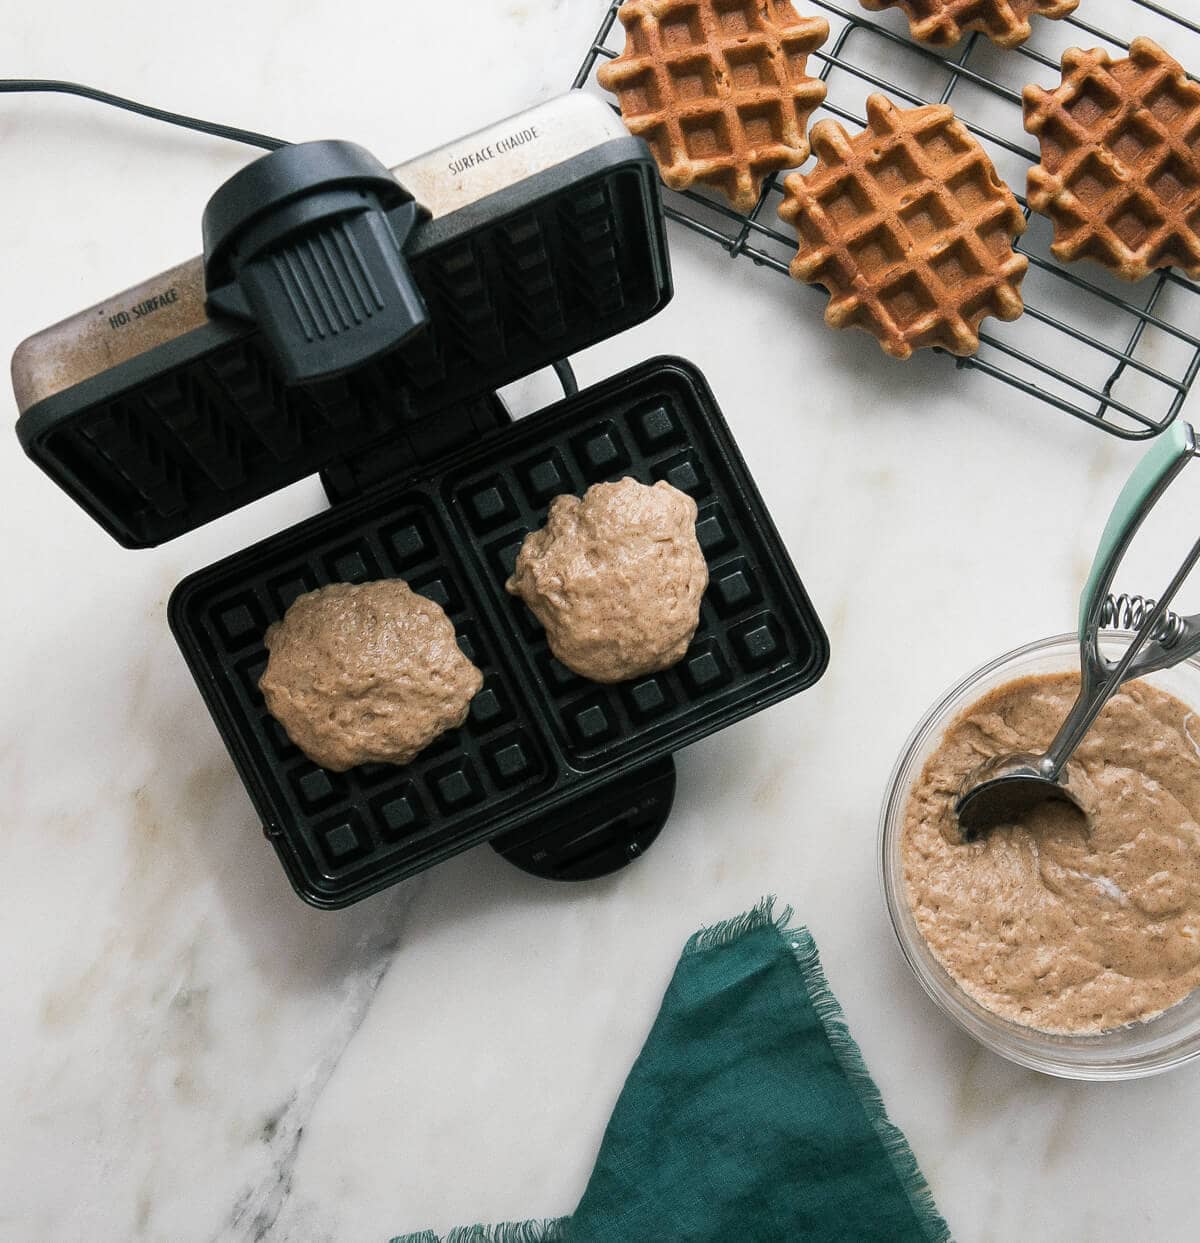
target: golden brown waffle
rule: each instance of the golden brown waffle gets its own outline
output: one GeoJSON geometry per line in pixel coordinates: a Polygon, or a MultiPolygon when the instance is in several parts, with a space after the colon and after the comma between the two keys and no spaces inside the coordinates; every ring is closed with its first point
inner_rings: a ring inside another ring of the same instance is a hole
{"type": "Polygon", "coordinates": [[[788,176],[780,215],[797,228],[800,247],[789,271],[798,281],[823,285],[831,295],[825,319],[833,327],[860,327],[877,337],[886,353],[905,360],[918,348],[939,346],[957,355],[972,355],[979,347],[979,324],[989,315],[1012,321],[1024,311],[1019,289],[1029,261],[1013,251],[1013,240],[1026,229],[1023,212],[982,148],[945,104],[903,110],[878,93],[867,100],[868,128],[851,138],[837,122],[822,121],[810,135],[819,162],[808,174],[788,176]]]}
{"type": "Polygon", "coordinates": [[[1139,38],[1132,44],[1128,58],[1115,61],[1104,51],[1071,49],[1063,54],[1061,85],[1051,92],[1032,85],[1024,91],[1025,128],[1040,139],[1041,163],[1030,170],[1027,189],[1030,206],[1051,219],[1055,227],[1054,255],[1064,262],[1091,257],[1127,280],[1140,280],[1156,269],[1177,265],[1193,279],[1200,279],[1200,85],[1189,80],[1179,64],[1150,39],[1139,38]]]}
{"type": "Polygon", "coordinates": [[[1014,48],[1028,40],[1032,32],[1031,17],[1038,15],[1052,19],[1060,19],[1075,11],[1080,0],[860,0],[864,8],[873,11],[902,8],[909,21],[913,39],[938,47],[954,46],[967,32],[980,31],[1001,47],[1014,48]]]}
{"type": "Polygon", "coordinates": [[[680,191],[698,182],[720,188],[741,213],[753,210],[767,175],[802,164],[809,156],[807,129],[811,114],[825,98],[825,83],[807,74],[807,57],[827,39],[830,30],[825,19],[799,17],[789,0],[626,0],[618,12],[627,33],[624,52],[597,72],[600,85],[617,95],[624,121],[631,132],[645,139],[654,152],[665,184],[680,191]]]}

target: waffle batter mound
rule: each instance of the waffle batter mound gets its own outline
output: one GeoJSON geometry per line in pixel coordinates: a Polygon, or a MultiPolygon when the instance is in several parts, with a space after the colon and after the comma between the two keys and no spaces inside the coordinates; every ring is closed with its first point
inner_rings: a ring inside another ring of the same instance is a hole
{"type": "Polygon", "coordinates": [[[986,757],[1013,751],[1043,752],[1068,712],[1078,692],[1078,675],[1040,675],[1009,682],[986,695],[953,720],[910,794],[900,844],[908,896],[918,927],[938,960],[975,1001],[1004,1018],[1051,1033],[1096,1033],[1161,1014],[1200,985],[1200,720],[1181,701],[1141,681],[1129,684],[1109,702],[1071,761],[1090,812],[1090,828],[1076,809],[1060,801],[1045,802],[1017,824],[999,827],[972,844],[960,841],[952,808],[964,776],[986,757]]]}
{"type": "Polygon", "coordinates": [[[405,765],[444,731],[463,725],[472,699],[482,685],[483,676],[459,648],[452,623],[438,604],[413,592],[403,580],[391,579],[358,584],[336,583],[299,596],[264,636],[270,659],[259,684],[269,710],[297,746],[314,762],[334,772],[371,762],[405,765]]]}
{"type": "Polygon", "coordinates": [[[506,590],[522,598],[544,627],[552,653],[563,664],[585,678],[602,683],[614,683],[662,670],[682,659],[697,628],[701,599],[708,583],[707,565],[696,536],[697,506],[693,499],[662,480],[650,487],[628,477],[617,482],[592,485],[582,498],[561,494],[551,502],[545,527],[525,537],[506,590]]]}

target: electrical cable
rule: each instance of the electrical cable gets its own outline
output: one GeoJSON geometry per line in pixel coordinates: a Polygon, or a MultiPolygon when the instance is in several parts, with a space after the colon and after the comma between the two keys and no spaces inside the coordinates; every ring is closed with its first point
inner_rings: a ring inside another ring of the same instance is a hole
{"type": "Polygon", "coordinates": [[[63,81],[40,79],[0,79],[0,93],[57,93],[71,95],[108,105],[156,120],[210,135],[262,148],[269,151],[290,145],[283,140],[259,133],[201,119],[150,106],[85,85],[63,81]]]}

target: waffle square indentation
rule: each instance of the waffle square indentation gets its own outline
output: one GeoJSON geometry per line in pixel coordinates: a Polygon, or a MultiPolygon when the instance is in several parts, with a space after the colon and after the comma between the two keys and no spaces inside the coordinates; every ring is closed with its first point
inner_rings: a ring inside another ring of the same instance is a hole
{"type": "Polygon", "coordinates": [[[663,47],[668,50],[682,49],[695,46],[703,42],[704,34],[697,6],[678,10],[660,24],[660,36],[663,47]]]}
{"type": "Polygon", "coordinates": [[[880,301],[895,324],[902,330],[908,330],[937,307],[936,300],[915,273],[907,273],[880,291],[880,301]]]}
{"type": "Polygon", "coordinates": [[[730,143],[728,122],[723,112],[715,111],[704,115],[687,117],[680,121],[680,129],[687,154],[693,160],[712,158],[728,150],[730,143]]]}
{"type": "Polygon", "coordinates": [[[448,613],[458,612],[462,605],[455,585],[449,575],[438,573],[428,577],[423,577],[410,583],[412,590],[437,604],[448,613]]]}
{"type": "Polygon", "coordinates": [[[867,168],[880,188],[885,192],[894,197],[908,186],[921,183],[924,179],[912,155],[906,148],[901,146],[891,149],[878,158],[867,162],[867,168]]]}
{"type": "Polygon", "coordinates": [[[472,700],[469,711],[470,719],[478,726],[484,729],[490,729],[511,717],[511,711],[496,688],[485,683],[483,687],[472,700]]]}
{"type": "Polygon", "coordinates": [[[296,789],[302,803],[309,808],[318,808],[328,802],[336,793],[334,785],[328,773],[323,768],[311,767],[301,772],[296,779],[296,789]]]}
{"type": "Polygon", "coordinates": [[[1076,197],[1086,202],[1093,202],[1097,200],[1118,184],[1118,179],[1110,166],[1095,153],[1090,153],[1068,179],[1067,186],[1076,197]]]}
{"type": "Polygon", "coordinates": [[[817,201],[833,224],[840,229],[853,226],[857,221],[867,218],[874,210],[871,201],[862,185],[854,177],[846,177],[833,183],[818,193],[817,201]]]}
{"type": "Polygon", "coordinates": [[[425,818],[423,808],[415,787],[412,783],[406,783],[400,792],[390,793],[381,801],[376,810],[377,819],[385,836],[393,838],[406,836],[421,827],[425,818]]]}
{"type": "Polygon", "coordinates": [[[848,249],[855,263],[869,276],[878,278],[879,273],[904,259],[904,252],[888,224],[881,223],[863,235],[848,242],[848,249]]]}
{"type": "Polygon", "coordinates": [[[758,602],[760,593],[751,568],[744,559],[739,559],[721,567],[713,573],[710,580],[709,593],[720,615],[724,618],[730,617],[758,602]]]}
{"type": "Polygon", "coordinates": [[[1162,223],[1162,217],[1150,203],[1140,195],[1131,196],[1117,211],[1112,222],[1112,230],[1130,250],[1138,250],[1162,223]]]}
{"type": "Polygon", "coordinates": [[[555,496],[572,490],[570,476],[562,459],[556,451],[525,463],[518,471],[529,501],[536,506],[540,506],[555,496]]]}
{"type": "Polygon", "coordinates": [[[691,102],[707,98],[712,99],[717,96],[715,68],[707,55],[670,62],[667,67],[672,83],[673,94],[678,100],[691,102]]]}
{"type": "Polygon", "coordinates": [[[504,787],[518,783],[527,777],[533,768],[528,742],[518,733],[506,737],[488,749],[486,755],[488,765],[498,783],[504,787]]]}
{"type": "Polygon", "coordinates": [[[949,213],[936,194],[927,194],[919,198],[912,204],[901,209],[898,213],[913,241],[921,243],[944,233],[953,222],[949,213]]]}
{"type": "MultiPolygon", "coordinates": [[[[622,102],[625,117],[635,119],[645,115],[657,113],[661,107],[661,95],[653,68],[647,67],[628,77],[623,85],[622,102]]],[[[649,141],[648,133],[643,133],[643,137],[649,141]]]]}
{"type": "Polygon", "coordinates": [[[628,452],[614,425],[610,421],[596,426],[575,440],[573,447],[589,481],[611,475],[629,465],[630,459],[628,452]]]}
{"type": "Polygon", "coordinates": [[[713,8],[717,16],[720,31],[724,36],[736,39],[747,35],[759,29],[760,22],[756,0],[714,0],[713,8]]]}
{"type": "Polygon", "coordinates": [[[577,705],[570,712],[571,728],[579,743],[585,746],[592,746],[616,736],[617,727],[606,706],[600,699],[594,699],[577,705]]]}
{"type": "Polygon", "coordinates": [[[277,577],[268,582],[268,591],[272,601],[280,615],[286,612],[292,603],[301,595],[316,589],[318,585],[313,575],[308,570],[298,570],[277,577]]]}
{"type": "Polygon", "coordinates": [[[638,681],[627,687],[626,694],[632,715],[639,720],[645,720],[657,715],[671,705],[671,697],[661,678],[655,676],[638,681]]]}
{"type": "Polygon", "coordinates": [[[381,576],[377,564],[367,549],[355,546],[334,552],[328,559],[331,580],[335,582],[359,583],[377,579],[381,576]]]}
{"type": "Polygon", "coordinates": [[[652,451],[679,439],[678,426],[672,414],[663,406],[656,406],[637,415],[634,421],[635,433],[644,451],[652,451]]]}
{"type": "Polygon", "coordinates": [[[656,478],[665,480],[675,488],[695,498],[705,495],[710,490],[707,478],[697,456],[689,450],[679,454],[657,465],[654,471],[656,478]]]}
{"type": "Polygon", "coordinates": [[[416,521],[403,523],[399,526],[384,532],[383,539],[397,569],[401,570],[425,558],[429,553],[429,539],[416,521]]]}
{"type": "Polygon", "coordinates": [[[785,116],[783,103],[779,101],[766,101],[739,105],[738,114],[746,140],[752,148],[762,148],[785,143],[787,122],[785,116]]]}
{"type": "Polygon", "coordinates": [[[505,484],[501,481],[492,481],[481,487],[468,498],[468,508],[474,528],[479,531],[488,531],[515,517],[517,512],[514,501],[505,484]]]}
{"type": "Polygon", "coordinates": [[[699,510],[696,529],[698,542],[706,558],[710,559],[732,549],[736,543],[735,537],[724,516],[719,505],[715,502],[699,510]]]}
{"type": "Polygon", "coordinates": [[[775,662],[783,656],[785,647],[777,625],[769,615],[762,614],[734,630],[733,639],[740,663],[749,671],[758,670],[775,662]]]}
{"type": "Polygon", "coordinates": [[[226,642],[233,647],[239,646],[253,638],[260,637],[267,626],[252,595],[247,594],[233,602],[221,611],[218,618],[218,625],[226,642]]]}
{"type": "Polygon", "coordinates": [[[1179,117],[1190,112],[1194,106],[1190,93],[1183,91],[1174,80],[1168,79],[1155,88],[1145,97],[1144,105],[1153,116],[1168,128],[1173,128],[1179,117]]]}
{"type": "Polygon", "coordinates": [[[556,694],[580,684],[582,680],[578,675],[551,655],[547,653],[541,663],[543,674],[547,683],[556,694]]]}
{"type": "Polygon", "coordinates": [[[1124,164],[1132,166],[1139,165],[1146,153],[1161,147],[1163,143],[1155,128],[1134,116],[1113,140],[1111,146],[1112,153],[1124,164]]]}
{"type": "Polygon", "coordinates": [[[948,188],[958,201],[965,214],[972,215],[994,198],[994,190],[990,184],[985,170],[973,165],[950,179],[947,183],[948,188]]]}
{"type": "Polygon", "coordinates": [[[716,643],[710,639],[694,643],[682,666],[682,675],[686,684],[695,694],[706,694],[727,684],[730,680],[730,670],[716,643]]]}
{"type": "Polygon", "coordinates": [[[951,288],[955,288],[982,273],[982,265],[965,239],[960,238],[939,254],[930,258],[930,266],[942,283],[951,288]]]}
{"type": "Polygon", "coordinates": [[[1196,168],[1185,164],[1172,153],[1151,176],[1148,181],[1149,188],[1160,203],[1169,207],[1196,188],[1198,183],[1196,168]]]}
{"type": "Polygon", "coordinates": [[[1077,124],[1086,129],[1091,128],[1102,118],[1117,108],[1120,102],[1120,96],[1100,79],[1093,77],[1083,83],[1072,101],[1065,106],[1065,110],[1077,124]]]}
{"type": "Polygon", "coordinates": [[[477,775],[469,758],[462,756],[453,764],[433,774],[431,780],[435,799],[442,811],[448,814],[478,801],[482,795],[477,775]]]}
{"type": "Polygon", "coordinates": [[[356,814],[352,812],[322,827],[318,832],[318,838],[327,861],[334,866],[343,866],[365,856],[370,850],[370,838],[356,814]]]}
{"type": "MultiPolygon", "coordinates": [[[[726,61],[736,89],[751,91],[766,87],[775,88],[780,85],[779,74],[769,47],[763,44],[749,44],[731,46],[726,52],[726,61]]],[[[803,61],[799,70],[803,72],[803,61]]]]}
{"type": "Polygon", "coordinates": [[[501,581],[505,580],[514,573],[517,559],[527,533],[524,529],[500,543],[492,546],[489,550],[488,557],[501,581]]]}

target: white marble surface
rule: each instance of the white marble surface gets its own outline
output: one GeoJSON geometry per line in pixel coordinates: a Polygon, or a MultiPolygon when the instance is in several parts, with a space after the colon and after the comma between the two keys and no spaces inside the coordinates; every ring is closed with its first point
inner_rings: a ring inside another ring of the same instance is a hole
{"type": "MultiPolygon", "coordinates": [[[[1138,451],[933,357],[897,367],[864,340],[827,333],[814,296],[674,231],[675,301],[660,317],[577,360],[586,382],[661,351],[685,354],[704,366],[832,637],[833,663],[817,688],[681,754],[678,808],[659,845],[625,874],[575,889],[534,882],[481,848],[343,913],[316,913],[293,897],[167,631],[163,603],[182,574],[320,507],[318,488],[306,483],[154,552],[120,551],[24,459],[11,435],[0,447],[0,792],[0,1040],[0,1238],[8,1241],[383,1239],[395,1230],[570,1211],[584,1184],[603,1126],[687,933],[776,891],[814,931],[854,1033],[959,1240],[1187,1240],[1195,1237],[1195,1164],[1200,1068],[1112,1088],[1056,1082],[1018,1069],[979,1049],[931,1009],[894,950],[876,879],[876,814],[888,771],[911,725],[947,683],[1004,648],[1070,626],[1073,600],[1106,508],[1138,451]]],[[[6,8],[0,74],[67,77],[290,137],[349,136],[396,160],[553,94],[568,81],[597,19],[601,0],[463,0],[458,5],[319,0],[170,5],[52,1],[6,8]]],[[[247,158],[241,149],[69,100],[0,98],[0,343],[6,352],[31,331],[198,250],[198,213],[211,190],[247,158]]],[[[514,393],[523,411],[550,395],[539,381],[514,393]]]]}

